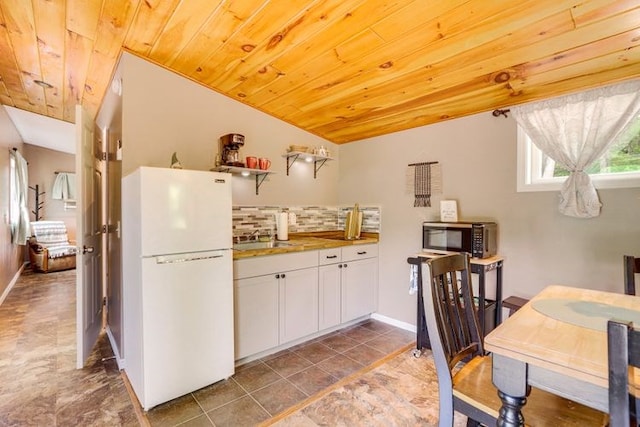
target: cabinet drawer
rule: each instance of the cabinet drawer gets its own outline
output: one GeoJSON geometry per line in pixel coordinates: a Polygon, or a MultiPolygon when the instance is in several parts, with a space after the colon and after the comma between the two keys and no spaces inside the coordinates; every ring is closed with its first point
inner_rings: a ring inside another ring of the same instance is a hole
{"type": "Polygon", "coordinates": [[[341,262],[342,258],[341,257],[341,247],[336,247],[338,248],[325,249],[317,251],[319,252],[318,261],[319,265],[326,265],[341,262]]]}
{"type": "Polygon", "coordinates": [[[358,244],[342,248],[342,262],[351,261],[361,259],[376,257],[378,256],[378,244],[369,244],[363,245],[358,244]]]}
{"type": "Polygon", "coordinates": [[[294,253],[278,255],[271,255],[241,259],[234,261],[234,279],[239,279],[283,272],[318,266],[318,251],[304,251],[294,253]]]}

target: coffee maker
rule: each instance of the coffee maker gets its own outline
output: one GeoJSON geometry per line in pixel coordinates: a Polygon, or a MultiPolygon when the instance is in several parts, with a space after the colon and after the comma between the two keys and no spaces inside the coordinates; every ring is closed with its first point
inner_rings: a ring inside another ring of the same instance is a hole
{"type": "Polygon", "coordinates": [[[244,135],[232,133],[224,135],[220,139],[220,149],[222,165],[230,166],[245,167],[244,163],[240,161],[239,150],[244,144],[244,135]]]}

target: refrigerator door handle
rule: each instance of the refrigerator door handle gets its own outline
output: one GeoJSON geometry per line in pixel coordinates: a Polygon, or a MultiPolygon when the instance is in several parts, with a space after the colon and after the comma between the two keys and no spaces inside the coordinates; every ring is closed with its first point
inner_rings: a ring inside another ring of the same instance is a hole
{"type": "Polygon", "coordinates": [[[186,254],[163,256],[156,256],[156,264],[170,264],[186,262],[222,258],[224,255],[220,253],[210,254],[200,254],[198,255],[194,254],[190,255],[186,254]]]}

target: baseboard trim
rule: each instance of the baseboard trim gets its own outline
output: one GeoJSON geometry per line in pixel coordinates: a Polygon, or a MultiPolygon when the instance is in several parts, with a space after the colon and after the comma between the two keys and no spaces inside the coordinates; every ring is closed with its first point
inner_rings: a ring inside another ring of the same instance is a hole
{"type": "Polygon", "coordinates": [[[371,318],[390,325],[415,333],[417,330],[416,326],[409,323],[400,321],[377,313],[371,314],[371,318]]]}
{"type": "Polygon", "coordinates": [[[119,370],[123,370],[125,366],[124,365],[124,359],[122,359],[119,353],[119,349],[117,345],[114,337],[110,329],[109,325],[107,325],[105,329],[108,338],[117,363],[118,367],[119,370]]]}
{"type": "Polygon", "coordinates": [[[3,293],[0,297],[0,305],[2,305],[8,295],[19,278],[25,267],[27,263],[26,262],[21,265],[21,266],[16,273],[3,293]]]}

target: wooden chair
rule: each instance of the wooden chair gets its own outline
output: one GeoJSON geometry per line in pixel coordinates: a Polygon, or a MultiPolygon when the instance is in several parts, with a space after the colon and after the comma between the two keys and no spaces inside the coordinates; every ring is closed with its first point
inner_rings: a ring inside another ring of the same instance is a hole
{"type": "Polygon", "coordinates": [[[635,278],[635,274],[640,274],[640,258],[626,255],[623,257],[624,261],[624,280],[625,294],[632,295],[636,295],[635,278]]]}
{"type": "Polygon", "coordinates": [[[639,425],[640,421],[638,417],[640,413],[640,396],[634,396],[630,391],[630,384],[633,390],[639,390],[640,384],[631,384],[629,380],[630,374],[630,367],[640,368],[640,329],[634,329],[631,323],[615,320],[609,320],[607,327],[608,349],[609,381],[609,401],[610,427],[635,427],[639,425]]]}
{"type": "MultiPolygon", "coordinates": [[[[501,402],[492,381],[492,357],[485,354],[480,332],[477,311],[474,303],[468,254],[453,254],[426,260],[419,258],[409,258],[408,263],[419,265],[422,270],[425,316],[438,378],[439,390],[439,427],[453,426],[454,410],[468,416],[467,426],[475,426],[479,423],[489,426],[496,425],[501,402]]],[[[532,389],[522,413],[528,426],[604,426],[607,422],[606,414],[538,389],[532,389]]]]}

